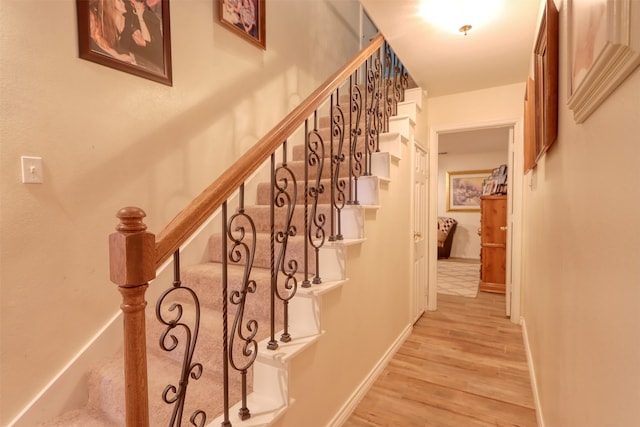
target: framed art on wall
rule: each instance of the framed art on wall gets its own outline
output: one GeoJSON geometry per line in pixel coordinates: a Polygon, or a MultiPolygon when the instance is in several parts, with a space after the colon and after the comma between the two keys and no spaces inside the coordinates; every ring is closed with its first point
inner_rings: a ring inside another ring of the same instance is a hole
{"type": "Polygon", "coordinates": [[[527,80],[524,103],[524,171],[525,173],[535,167],[537,154],[536,155],[535,112],[535,83],[533,79],[529,77],[527,80]]]}
{"type": "Polygon", "coordinates": [[[492,170],[474,170],[470,171],[446,172],[446,211],[476,212],[480,212],[480,198],[483,194],[485,181],[492,173],[492,170]]]}
{"type": "Polygon", "coordinates": [[[265,17],[266,13],[265,8],[265,0],[218,0],[218,15],[221,24],[227,28],[253,44],[263,49],[266,49],[266,44],[265,17]]]}
{"type": "Polygon", "coordinates": [[[169,0],[76,0],[80,58],[135,75],[171,86],[172,82],[170,36],[169,0]]]}
{"type": "Polygon", "coordinates": [[[558,122],[558,84],[559,62],[559,15],[554,0],[547,0],[534,51],[535,117],[535,149],[536,161],[550,148],[557,138],[558,122]]]}
{"type": "Polygon", "coordinates": [[[574,113],[574,118],[577,123],[583,123],[598,107],[627,77],[640,63],[640,9],[637,0],[567,0],[567,10],[569,65],[568,82],[569,92],[568,106],[574,113]]]}

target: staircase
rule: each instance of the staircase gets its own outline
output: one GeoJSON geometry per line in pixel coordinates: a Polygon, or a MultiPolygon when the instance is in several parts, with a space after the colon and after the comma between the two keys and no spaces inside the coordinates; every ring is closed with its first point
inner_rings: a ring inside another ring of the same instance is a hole
{"type": "MultiPolygon", "coordinates": [[[[270,169],[275,180],[246,184],[255,190],[252,203],[244,188],[224,205],[222,212],[211,222],[220,224],[220,229],[210,235],[206,262],[180,267],[178,253],[173,257],[177,267],[173,286],[169,286],[158,303],[150,301],[146,313],[149,420],[150,426],[179,425],[204,425],[263,426],[275,424],[296,401],[289,388],[291,361],[324,337],[322,297],[338,290],[348,282],[347,269],[349,248],[366,245],[365,228],[375,227],[376,211],[380,208],[381,192],[391,191],[393,169],[398,167],[413,135],[417,111],[421,108],[421,88],[405,90],[404,101],[398,104],[395,117],[390,117],[387,130],[379,134],[379,151],[370,155],[370,175],[353,179],[347,166],[336,172],[347,185],[333,190],[357,195],[358,204],[345,203],[341,209],[335,210],[335,197],[330,190],[335,184],[329,164],[338,152],[324,149],[324,166],[321,175],[309,159],[309,146],[304,137],[290,139],[262,168],[270,169]],[[295,200],[295,204],[271,207],[275,193],[295,200]],[[183,408],[176,404],[183,396],[177,394],[181,377],[188,385],[183,408]],[[312,186],[318,194],[317,205],[304,201],[312,186]],[[276,299],[272,328],[272,285],[285,302],[276,299]],[[226,363],[222,337],[232,337],[226,352],[229,356],[226,363]],[[228,398],[224,392],[225,370],[228,371],[228,398]],[[186,326],[168,328],[173,319],[186,326]],[[306,176],[319,178],[318,182],[300,180],[306,176]],[[225,274],[227,284],[226,299],[222,293],[225,274]],[[244,421],[239,414],[248,412],[252,415],[244,421]],[[225,398],[233,406],[225,413],[225,398]],[[233,304],[233,299],[246,300],[246,304],[233,304]],[[278,271],[274,283],[272,272],[274,265],[278,271]],[[223,318],[228,319],[228,331],[224,330],[223,318]],[[325,224],[314,229],[314,220],[325,224]],[[243,386],[247,389],[243,403],[243,386]]],[[[123,353],[121,348],[88,375],[89,398],[85,407],[62,415],[40,426],[125,426],[125,394],[123,353]]],[[[316,118],[318,135],[327,142],[333,130],[330,117],[316,118]]],[[[348,141],[341,149],[347,160],[351,155],[348,141]]],[[[359,126],[367,128],[367,118],[363,115],[359,126]]],[[[348,119],[345,128],[354,129],[348,119]]],[[[360,141],[358,150],[367,150],[360,141]]]]}

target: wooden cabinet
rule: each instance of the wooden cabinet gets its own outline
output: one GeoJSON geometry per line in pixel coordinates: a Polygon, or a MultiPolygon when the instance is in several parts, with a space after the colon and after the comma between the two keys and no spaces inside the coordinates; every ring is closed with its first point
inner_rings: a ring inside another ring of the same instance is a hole
{"type": "Polygon", "coordinates": [[[481,226],[480,230],[481,246],[481,268],[479,289],[483,291],[499,293],[505,293],[506,273],[506,249],[507,223],[506,219],[507,213],[507,200],[505,195],[498,196],[481,196],[481,226]]]}

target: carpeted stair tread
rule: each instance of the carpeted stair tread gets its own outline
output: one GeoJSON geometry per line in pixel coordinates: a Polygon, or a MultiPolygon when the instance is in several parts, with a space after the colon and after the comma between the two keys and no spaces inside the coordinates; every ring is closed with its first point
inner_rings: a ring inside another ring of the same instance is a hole
{"type": "Polygon", "coordinates": [[[71,410],[54,419],[38,425],[38,427],[118,427],[122,425],[108,420],[101,411],[94,410],[94,409],[81,408],[79,409],[71,410]]]}
{"type": "MultiPolygon", "coordinates": [[[[89,375],[90,398],[87,406],[90,411],[102,411],[107,418],[118,425],[124,425],[124,373],[122,353],[117,354],[93,371],[89,375]]],[[[148,354],[149,413],[151,426],[166,425],[174,407],[163,402],[162,393],[169,384],[178,386],[181,365],[171,360],[159,358],[152,354],[148,354]]],[[[222,388],[218,372],[208,372],[206,365],[199,380],[190,379],[185,408],[185,414],[190,414],[197,408],[205,410],[209,419],[213,418],[222,411],[222,388]]],[[[230,387],[231,401],[238,401],[240,397],[238,387],[230,387]]]]}
{"type": "MultiPolygon", "coordinates": [[[[182,269],[182,278],[183,284],[193,289],[199,297],[201,305],[221,312],[222,306],[222,264],[212,262],[189,266],[182,269]]],[[[251,271],[250,279],[256,282],[256,292],[248,294],[244,313],[245,319],[270,319],[270,302],[271,281],[270,270],[254,267],[251,271]]],[[[243,279],[245,266],[229,264],[228,267],[229,295],[234,291],[239,291],[243,279]]],[[[276,324],[282,324],[281,315],[281,302],[276,302],[276,324]]],[[[228,304],[228,315],[230,319],[235,313],[237,306],[233,304],[228,304]]]]}

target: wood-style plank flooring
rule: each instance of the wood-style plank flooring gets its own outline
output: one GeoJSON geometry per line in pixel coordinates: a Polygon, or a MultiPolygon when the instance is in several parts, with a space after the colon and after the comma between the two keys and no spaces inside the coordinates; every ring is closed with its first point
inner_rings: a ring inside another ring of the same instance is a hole
{"type": "Polygon", "coordinates": [[[537,423],[524,345],[520,327],[510,322],[504,313],[505,301],[504,295],[479,292],[477,299],[438,294],[438,311],[425,313],[416,324],[412,333],[395,355],[344,425],[344,427],[416,427],[437,426],[448,427],[507,426],[536,427],[537,423]]]}

